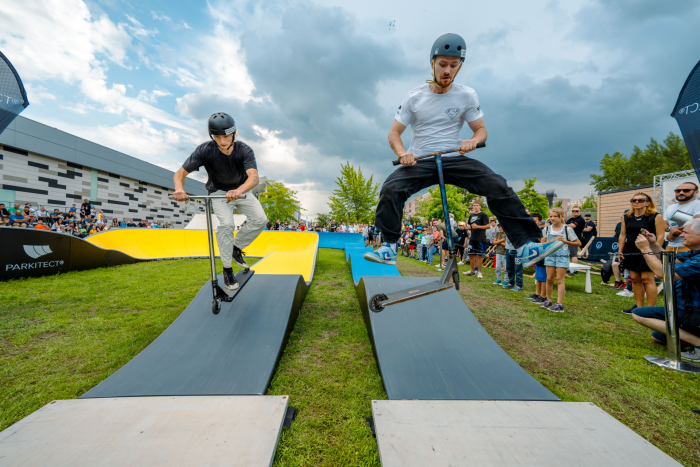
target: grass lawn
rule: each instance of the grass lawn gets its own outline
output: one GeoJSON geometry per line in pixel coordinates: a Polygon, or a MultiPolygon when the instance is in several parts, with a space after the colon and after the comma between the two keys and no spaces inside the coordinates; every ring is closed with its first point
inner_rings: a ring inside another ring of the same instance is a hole
{"type": "MultiPolygon", "coordinates": [[[[107,377],[153,341],[184,309],[208,278],[208,260],[195,259],[144,263],[41,278],[0,283],[0,431],[54,399],[74,399],[107,377]]],[[[618,297],[607,287],[598,286],[593,275],[594,294],[583,293],[583,274],[567,280],[566,312],[557,314],[538,308],[521,298],[534,290],[534,279],[525,278],[525,292],[517,293],[493,286],[494,269],[487,269],[483,280],[463,276],[461,295],[484,327],[517,362],[564,401],[592,401],[683,464],[700,467],[700,417],[691,411],[700,408],[700,377],[660,369],[643,360],[644,355],[661,355],[666,349],[651,342],[649,333],[619,311],[630,306],[629,299],[618,297]]],[[[376,443],[363,419],[371,415],[370,400],[386,398],[342,250],[320,250],[313,283],[268,393],[290,395],[290,404],[300,409],[292,429],[282,432],[275,459],[275,466],[379,465],[376,443]]],[[[401,257],[398,266],[404,276],[439,276],[432,267],[401,257]]]]}

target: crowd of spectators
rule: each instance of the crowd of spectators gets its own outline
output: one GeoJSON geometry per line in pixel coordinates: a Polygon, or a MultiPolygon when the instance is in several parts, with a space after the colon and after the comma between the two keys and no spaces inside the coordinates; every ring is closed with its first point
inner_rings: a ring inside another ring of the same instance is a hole
{"type": "Polygon", "coordinates": [[[37,209],[29,203],[25,203],[24,208],[17,203],[8,209],[4,204],[0,203],[0,226],[20,228],[30,228],[56,232],[83,238],[96,233],[116,228],[173,228],[170,224],[163,222],[155,222],[147,220],[121,219],[113,218],[110,222],[102,210],[98,210],[86,198],[79,208],[74,204],[63,212],[55,207],[52,212],[41,206],[37,209]]]}

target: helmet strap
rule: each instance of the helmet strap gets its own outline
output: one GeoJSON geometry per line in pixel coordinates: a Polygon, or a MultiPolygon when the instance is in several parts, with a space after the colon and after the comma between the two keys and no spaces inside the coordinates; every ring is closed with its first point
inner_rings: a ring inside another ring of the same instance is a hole
{"type": "MultiPolygon", "coordinates": [[[[235,142],[237,133],[237,129],[233,134],[233,138],[231,144],[225,149],[227,150],[231,149],[235,142]]],[[[218,144],[215,139],[214,139],[212,134],[210,134],[210,139],[216,143],[218,147],[218,144]]]]}
{"type": "Polygon", "coordinates": [[[431,80],[426,80],[426,83],[430,84],[434,84],[438,87],[442,89],[451,85],[454,81],[462,66],[464,62],[463,59],[460,63],[460,65],[457,71],[451,81],[448,85],[443,87],[443,86],[438,83],[435,77],[435,64],[434,59],[431,60],[432,68],[432,73],[433,79],[431,80]]]}

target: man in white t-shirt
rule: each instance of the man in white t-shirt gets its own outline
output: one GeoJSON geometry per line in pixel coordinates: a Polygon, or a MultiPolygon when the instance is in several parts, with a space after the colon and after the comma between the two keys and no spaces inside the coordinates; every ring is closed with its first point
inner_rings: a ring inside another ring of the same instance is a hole
{"type": "Polygon", "coordinates": [[[689,251],[688,247],[683,246],[683,240],[680,236],[684,224],[680,224],[670,219],[676,212],[680,211],[695,218],[700,217],[700,201],[696,199],[698,192],[698,185],[692,182],[687,182],[678,186],[675,190],[675,198],[677,202],[669,206],[666,210],[663,217],[666,225],[666,238],[669,242],[666,249],[677,253],[689,251]]]}
{"type": "MultiPolygon", "coordinates": [[[[408,198],[418,191],[439,183],[436,165],[432,158],[416,161],[414,157],[458,147],[461,155],[474,150],[478,143],[486,142],[487,134],[478,97],[474,89],[454,82],[466,56],[466,42],[458,34],[445,34],[437,39],[431,49],[430,57],[433,79],[409,92],[397,111],[388,139],[402,166],[388,177],[383,185],[376,211],[375,224],[382,232],[385,242],[378,250],[364,254],[366,260],[387,264],[396,264],[397,243],[400,236],[403,207],[408,198]],[[410,124],[413,132],[409,151],[404,150],[401,135],[410,124]],[[466,122],[474,133],[471,139],[461,140],[458,135],[466,122]]],[[[443,157],[443,171],[445,182],[486,197],[489,208],[498,219],[507,235],[511,239],[524,268],[562,248],[562,242],[542,244],[540,230],[506,180],[479,161],[466,157],[443,157]]]]}

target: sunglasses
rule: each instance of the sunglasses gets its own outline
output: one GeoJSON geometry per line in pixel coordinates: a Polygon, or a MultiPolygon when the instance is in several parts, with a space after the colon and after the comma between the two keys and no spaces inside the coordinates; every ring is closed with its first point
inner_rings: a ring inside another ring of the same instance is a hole
{"type": "Polygon", "coordinates": [[[572,212],[581,212],[578,210],[572,210],[572,212]]]}
{"type": "Polygon", "coordinates": [[[629,201],[632,203],[642,203],[647,202],[647,199],[645,198],[634,198],[629,201]]]}
{"type": "Polygon", "coordinates": [[[696,190],[694,189],[677,189],[676,188],[675,193],[691,193],[696,190]]]}

